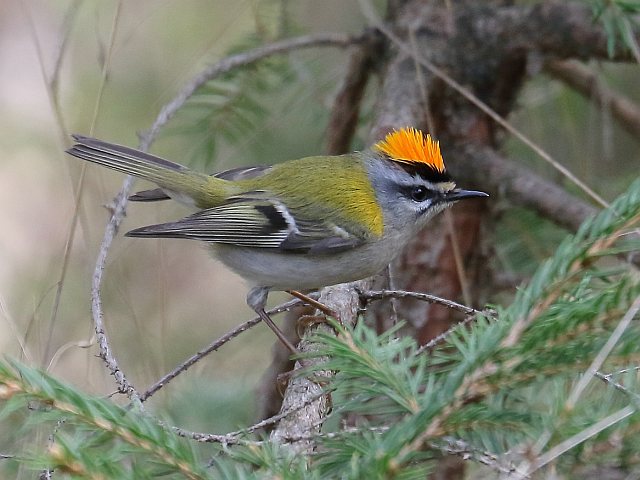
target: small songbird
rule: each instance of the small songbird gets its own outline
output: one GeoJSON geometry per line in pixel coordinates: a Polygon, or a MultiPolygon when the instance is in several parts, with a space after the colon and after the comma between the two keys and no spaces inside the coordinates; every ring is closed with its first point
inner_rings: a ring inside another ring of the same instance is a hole
{"type": "Polygon", "coordinates": [[[71,155],[155,183],[159,188],[140,192],[130,197],[131,201],[158,201],[170,198],[198,209],[196,213],[177,221],[138,228],[129,232],[126,236],[194,239],[209,243],[212,254],[253,285],[247,296],[247,303],[292,352],[296,351],[264,310],[269,290],[307,290],[362,279],[380,272],[427,223],[430,218],[458,200],[489,196],[483,192],[459,189],[446,171],[438,142],[418,130],[409,127],[394,131],[365,151],[337,156],[318,156],[286,161],[275,165],[233,169],[213,175],[206,175],[178,164],[138,150],[79,135],[72,136],[77,143],[67,151],[71,155]]]}

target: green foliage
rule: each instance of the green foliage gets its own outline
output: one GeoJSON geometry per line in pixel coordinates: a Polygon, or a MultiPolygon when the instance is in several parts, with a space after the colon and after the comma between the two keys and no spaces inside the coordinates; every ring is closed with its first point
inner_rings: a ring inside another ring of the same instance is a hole
{"type": "Polygon", "coordinates": [[[53,468],[73,475],[109,478],[151,478],[161,474],[168,477],[179,474],[185,478],[210,478],[209,474],[196,460],[192,449],[188,442],[161,426],[156,419],[137,411],[129,411],[105,399],[95,398],[77,390],[36,369],[30,368],[16,362],[0,362],[0,397],[7,400],[2,411],[2,418],[29,404],[34,413],[29,418],[28,425],[47,424],[51,430],[56,432],[53,436],[54,440],[45,453],[38,455],[27,453],[25,457],[33,467],[38,469],[53,468]],[[53,428],[57,422],[59,429],[53,428]]]}
{"type": "MultiPolygon", "coordinates": [[[[258,63],[238,69],[234,69],[228,73],[208,82],[192,96],[178,114],[174,126],[167,129],[167,133],[188,137],[193,148],[190,152],[194,160],[202,162],[204,167],[209,167],[214,158],[221,139],[232,145],[240,143],[256,130],[269,114],[269,109],[264,100],[295,80],[295,71],[289,67],[288,59],[284,56],[270,56],[258,63]]],[[[240,53],[257,47],[264,43],[264,39],[256,35],[251,35],[228,53],[240,53]]]]}
{"type": "Polygon", "coordinates": [[[634,16],[640,13],[640,2],[637,0],[589,0],[594,14],[595,19],[600,21],[608,35],[607,46],[609,56],[613,57],[618,42],[621,42],[628,49],[637,52],[638,48],[633,37],[634,31],[638,27],[638,23],[634,16]]]}

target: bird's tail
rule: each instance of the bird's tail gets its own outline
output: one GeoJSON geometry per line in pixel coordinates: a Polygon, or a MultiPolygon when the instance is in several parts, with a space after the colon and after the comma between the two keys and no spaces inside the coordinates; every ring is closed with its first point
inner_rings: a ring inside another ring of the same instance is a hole
{"type": "Polygon", "coordinates": [[[226,182],[195,171],[184,166],[144,152],[131,148],[80,135],[73,135],[76,144],[66,151],[71,155],[106,167],[126,174],[136,176],[154,182],[168,195],[186,203],[208,206],[217,203],[217,196],[224,197],[224,192],[222,184],[218,192],[213,182],[224,183],[226,182]]]}

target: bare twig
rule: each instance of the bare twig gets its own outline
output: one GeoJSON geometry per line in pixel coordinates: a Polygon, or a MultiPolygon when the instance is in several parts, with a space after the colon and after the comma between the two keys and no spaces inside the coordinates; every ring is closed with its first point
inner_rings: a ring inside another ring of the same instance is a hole
{"type": "MultiPolygon", "coordinates": [[[[205,348],[199,351],[177,366],[170,372],[166,374],[145,391],[140,397],[140,401],[145,401],[177,376],[185,371],[207,355],[217,350],[232,339],[256,325],[261,321],[259,317],[254,317],[231,330],[210,344],[205,348]]],[[[286,311],[303,304],[299,299],[293,299],[270,310],[266,313],[272,315],[286,311]]]]}
{"type": "Polygon", "coordinates": [[[448,454],[462,457],[465,460],[471,460],[484,465],[498,472],[508,474],[512,473],[517,467],[511,463],[504,462],[499,456],[488,451],[484,451],[474,447],[466,442],[459,439],[446,437],[442,440],[447,443],[429,443],[429,447],[436,449],[448,454]]]}
{"type": "Polygon", "coordinates": [[[326,395],[327,391],[325,390],[314,396],[311,396],[306,399],[306,403],[302,403],[287,410],[283,410],[277,414],[261,421],[249,427],[233,432],[228,434],[237,436],[249,434],[261,429],[267,426],[275,424],[289,415],[301,409],[306,407],[320,398],[326,395]]]}
{"type": "Polygon", "coordinates": [[[550,60],[545,63],[545,70],[549,73],[586,97],[590,99],[603,108],[609,110],[614,118],[632,135],[636,138],[640,138],[640,107],[629,98],[607,87],[593,70],[583,64],[576,61],[570,61],[550,60]]]}
{"type": "Polygon", "coordinates": [[[571,411],[577,402],[582,393],[604,362],[620,339],[623,334],[640,309],[640,296],[638,296],[627,311],[596,356],[589,367],[574,388],[566,402],[566,408],[571,411]]]}
{"type": "Polygon", "coordinates": [[[523,166],[517,160],[509,160],[492,148],[468,147],[450,150],[450,156],[464,161],[450,163],[449,168],[456,179],[462,182],[470,182],[482,178],[483,188],[493,195],[502,195],[514,204],[531,210],[557,224],[571,231],[576,231],[583,221],[596,213],[597,209],[573,195],[560,186],[540,176],[531,170],[523,166]]]}
{"type": "Polygon", "coordinates": [[[607,384],[612,386],[617,390],[622,392],[629,396],[637,405],[640,401],[640,395],[634,392],[632,392],[626,387],[612,378],[613,374],[604,374],[599,371],[594,372],[594,376],[598,378],[607,384]]]}
{"type": "Polygon", "coordinates": [[[224,446],[235,445],[248,445],[259,444],[262,442],[259,442],[243,439],[231,434],[218,434],[204,433],[186,430],[179,427],[171,427],[171,430],[179,436],[185,438],[196,441],[200,443],[218,443],[224,446]]]}
{"type": "Polygon", "coordinates": [[[363,291],[359,292],[360,297],[363,301],[368,302],[375,300],[379,300],[387,298],[410,298],[432,303],[439,304],[452,309],[463,313],[467,315],[475,315],[483,312],[456,302],[429,294],[400,290],[380,290],[376,291],[363,291]]]}
{"type": "Polygon", "coordinates": [[[449,329],[433,338],[423,345],[417,350],[415,354],[418,355],[425,353],[423,352],[431,351],[437,345],[441,343],[448,338],[448,337],[459,329],[469,324],[477,319],[477,315],[470,315],[461,321],[451,326],[449,329]]]}
{"type": "Polygon", "coordinates": [[[223,445],[232,445],[236,444],[249,445],[258,445],[263,442],[246,440],[242,437],[250,434],[269,425],[274,424],[325,396],[327,392],[323,391],[314,396],[308,398],[306,403],[284,411],[244,429],[239,430],[225,434],[214,434],[190,431],[177,427],[170,427],[174,432],[180,436],[194,440],[203,443],[219,443],[223,445]]]}
{"type": "Polygon", "coordinates": [[[162,108],[151,128],[140,136],[142,150],[148,149],[160,130],[175,114],[194,93],[199,88],[209,81],[236,68],[246,66],[268,57],[279,54],[301,49],[324,46],[331,46],[343,48],[358,42],[358,38],[343,33],[323,33],[291,38],[279,41],[237,54],[229,56],[215,63],[198,74],[186,85],[180,91],[176,97],[162,108]]]}
{"type": "Polygon", "coordinates": [[[133,177],[128,176],[125,180],[119,194],[114,198],[111,217],[106,227],[96,262],[92,279],[91,298],[92,313],[100,356],[115,379],[119,392],[126,394],[135,404],[141,405],[138,392],[120,369],[117,361],[111,352],[107,336],[105,332],[101,295],[101,289],[102,277],[109,249],[124,217],[127,198],[132,188],[134,181],[133,177]]]}

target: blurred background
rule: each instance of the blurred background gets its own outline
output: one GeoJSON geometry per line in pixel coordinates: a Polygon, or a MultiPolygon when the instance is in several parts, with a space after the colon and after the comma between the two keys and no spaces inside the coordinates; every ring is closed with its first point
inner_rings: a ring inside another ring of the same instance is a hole
{"type": "MultiPolygon", "coordinates": [[[[80,1],[9,0],[0,3],[0,323],[0,352],[39,367],[94,394],[113,394],[115,384],[96,354],[90,310],[90,283],[109,213],[108,206],[122,183],[124,176],[89,164],[83,182],[77,227],[71,232],[82,163],[64,154],[71,133],[80,133],[136,147],[139,133],[150,127],[161,108],[199,71],[226,55],[285,36],[317,32],[361,32],[366,23],[355,1],[196,0],[80,1]]],[[[182,217],[190,212],[173,202],[132,205],[108,256],[103,286],[105,321],[113,352],[129,379],[141,391],[190,355],[253,315],[245,303],[246,288],[240,279],[212,260],[200,244],[185,241],[129,239],[121,235],[129,229],[182,217]]],[[[245,165],[266,164],[322,152],[326,124],[334,95],[344,75],[346,52],[325,47],[291,53],[212,82],[165,127],[151,152],[209,172],[245,165]]],[[[637,174],[640,161],[636,139],[614,125],[606,110],[593,105],[557,82],[540,75],[528,82],[512,121],[608,200],[620,194],[637,174]]],[[[222,433],[254,422],[259,381],[270,361],[274,336],[261,324],[214,353],[155,395],[150,402],[158,414],[185,428],[222,433]]],[[[565,232],[532,214],[505,206],[496,235],[496,259],[504,269],[524,278],[557,246],[565,232]]],[[[637,66],[597,65],[611,86],[638,102],[640,97],[637,66]]],[[[374,80],[368,88],[353,149],[363,148],[378,86],[374,80]]],[[[508,152],[552,179],[558,176],[521,144],[508,140],[508,152]]],[[[287,298],[283,295],[272,295],[272,305],[287,298]]]]}

